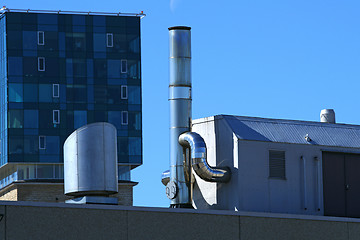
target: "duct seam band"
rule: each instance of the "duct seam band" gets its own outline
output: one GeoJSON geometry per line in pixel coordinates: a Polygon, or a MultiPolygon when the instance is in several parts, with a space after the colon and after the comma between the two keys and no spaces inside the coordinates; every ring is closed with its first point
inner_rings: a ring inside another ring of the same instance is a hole
{"type": "Polygon", "coordinates": [[[172,86],[170,87],[169,88],[169,99],[191,99],[191,88],[189,87],[179,86],[172,86]]]}

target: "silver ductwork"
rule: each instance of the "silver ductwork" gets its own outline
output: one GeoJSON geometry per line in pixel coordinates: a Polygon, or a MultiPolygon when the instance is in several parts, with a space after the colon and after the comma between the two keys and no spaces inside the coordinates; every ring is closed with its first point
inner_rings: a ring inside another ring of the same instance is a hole
{"type": "Polygon", "coordinates": [[[166,192],[171,201],[171,207],[192,207],[191,202],[191,184],[187,181],[186,181],[184,173],[183,152],[182,146],[178,143],[178,138],[182,133],[191,131],[191,36],[190,27],[178,26],[169,28],[170,52],[169,60],[170,64],[169,103],[170,101],[170,180],[167,185],[166,192]]]}
{"type": "Polygon", "coordinates": [[[169,28],[170,48],[170,78],[169,91],[170,113],[170,175],[166,170],[162,176],[162,182],[166,187],[166,194],[171,201],[170,207],[179,208],[192,208],[192,187],[194,179],[192,172],[192,168],[204,181],[217,182],[226,182],[230,180],[230,168],[213,168],[208,165],[206,155],[206,144],[199,134],[191,132],[191,102],[192,104],[191,94],[191,27],[178,26],[169,28]],[[188,148],[192,153],[189,154],[188,148]]]}
{"type": "Polygon", "coordinates": [[[191,165],[194,170],[199,177],[206,181],[213,182],[229,182],[231,175],[230,168],[226,167],[218,168],[210,167],[207,162],[207,151],[206,144],[203,139],[200,135],[194,132],[188,132],[180,135],[179,138],[179,142],[183,147],[190,148],[191,152],[191,165]]]}

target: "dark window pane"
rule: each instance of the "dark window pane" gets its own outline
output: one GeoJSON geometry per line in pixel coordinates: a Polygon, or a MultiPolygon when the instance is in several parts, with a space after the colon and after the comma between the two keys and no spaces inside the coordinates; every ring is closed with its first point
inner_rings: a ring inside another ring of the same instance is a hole
{"type": "Polygon", "coordinates": [[[107,116],[106,118],[107,113],[104,111],[95,111],[94,117],[94,121],[97,122],[106,122],[107,120],[107,116]]]}
{"type": "Polygon", "coordinates": [[[38,136],[24,136],[24,153],[27,154],[37,154],[39,151],[39,147],[38,142],[39,144],[38,136]]]}
{"type": "Polygon", "coordinates": [[[12,83],[10,84],[9,85],[9,101],[12,102],[22,102],[23,100],[23,85],[21,84],[16,84],[12,83]]]}
{"type": "Polygon", "coordinates": [[[39,110],[39,128],[53,128],[53,114],[52,110],[39,110]]]}
{"type": "Polygon", "coordinates": [[[86,49],[86,38],[85,33],[73,33],[73,50],[76,51],[85,51],[86,49]]]}
{"type": "Polygon", "coordinates": [[[9,57],[8,60],[8,74],[10,75],[17,76],[21,76],[23,73],[23,66],[22,57],[9,57]]]}
{"type": "Polygon", "coordinates": [[[39,84],[39,102],[52,102],[52,85],[48,84],[39,84]]]}
{"type": "Polygon", "coordinates": [[[36,57],[24,57],[23,60],[24,68],[23,68],[25,77],[29,77],[36,76],[38,71],[37,61],[38,61],[36,57]]]}
{"type": "Polygon", "coordinates": [[[74,128],[76,129],[81,127],[87,124],[87,111],[74,111],[74,128]]]}
{"type": "Polygon", "coordinates": [[[120,90],[120,86],[108,86],[108,103],[111,104],[119,104],[120,102],[120,96],[121,98],[120,90]]]}
{"type": "Polygon", "coordinates": [[[24,84],[24,102],[38,102],[38,85],[36,84],[24,84]]]}
{"type": "Polygon", "coordinates": [[[47,136],[46,139],[46,154],[59,154],[60,150],[59,142],[60,140],[59,136],[47,136]]]}
{"type": "Polygon", "coordinates": [[[56,14],[37,14],[38,20],[38,24],[52,24],[57,25],[58,23],[58,16],[60,15],[56,14]]]}
{"type": "Polygon", "coordinates": [[[119,111],[109,111],[108,114],[108,122],[112,124],[117,128],[121,128],[121,112],[119,111]]]}
{"type": "MultiPolygon", "coordinates": [[[[36,51],[37,49],[37,44],[39,40],[41,40],[42,39],[37,39],[37,32],[33,31],[23,31],[23,49],[25,50],[29,50],[36,51]]],[[[42,37],[44,36],[42,31],[42,37]]]]}
{"type": "Polygon", "coordinates": [[[128,155],[129,149],[128,142],[128,138],[126,137],[118,137],[118,153],[121,155],[128,155]]]}
{"type": "Polygon", "coordinates": [[[86,64],[85,59],[73,59],[73,76],[76,77],[85,77],[86,75],[86,64]]]}
{"type": "Polygon", "coordinates": [[[8,128],[23,128],[23,111],[21,110],[9,110],[8,117],[8,128]]]}
{"type": "Polygon", "coordinates": [[[141,155],[141,138],[139,137],[129,137],[129,155],[141,155]]]}
{"type": "Polygon", "coordinates": [[[95,103],[106,103],[107,91],[106,87],[104,86],[95,86],[94,89],[94,97],[95,103]]]}
{"type": "Polygon", "coordinates": [[[27,128],[38,128],[38,110],[24,110],[24,127],[27,128]]]}
{"type": "Polygon", "coordinates": [[[106,60],[99,59],[95,59],[94,62],[94,70],[95,78],[106,78],[107,76],[107,67],[106,60]]]}
{"type": "Polygon", "coordinates": [[[129,125],[128,123],[129,128],[127,129],[132,130],[141,130],[141,113],[139,112],[129,112],[129,125]]]}
{"type": "Polygon", "coordinates": [[[9,154],[22,154],[24,149],[24,145],[23,138],[21,137],[14,136],[10,136],[9,139],[9,154]]]}
{"type": "Polygon", "coordinates": [[[131,104],[139,104],[141,103],[140,99],[141,101],[141,93],[140,86],[128,86],[128,103],[131,104]]]}
{"type": "Polygon", "coordinates": [[[108,78],[120,78],[121,71],[120,66],[121,68],[120,60],[111,60],[109,59],[107,63],[108,63],[107,65],[108,69],[107,70],[108,78]]]}
{"type": "Polygon", "coordinates": [[[7,46],[9,50],[13,49],[17,50],[22,49],[22,41],[23,37],[22,36],[22,32],[20,31],[7,31],[7,46]]]}
{"type": "Polygon", "coordinates": [[[106,50],[106,43],[105,34],[99,33],[94,33],[93,36],[93,47],[94,52],[105,52],[106,50]]]}

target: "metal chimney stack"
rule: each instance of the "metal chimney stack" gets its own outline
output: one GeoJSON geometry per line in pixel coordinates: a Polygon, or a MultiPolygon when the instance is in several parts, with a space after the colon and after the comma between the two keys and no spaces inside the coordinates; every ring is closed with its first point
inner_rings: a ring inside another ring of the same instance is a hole
{"type": "Polygon", "coordinates": [[[191,184],[187,182],[184,172],[184,165],[183,148],[179,143],[178,138],[182,133],[191,131],[191,100],[191,36],[190,27],[181,26],[169,27],[170,53],[170,76],[169,91],[170,113],[170,180],[166,188],[166,192],[169,199],[171,199],[171,207],[176,208],[191,208],[191,184]]]}

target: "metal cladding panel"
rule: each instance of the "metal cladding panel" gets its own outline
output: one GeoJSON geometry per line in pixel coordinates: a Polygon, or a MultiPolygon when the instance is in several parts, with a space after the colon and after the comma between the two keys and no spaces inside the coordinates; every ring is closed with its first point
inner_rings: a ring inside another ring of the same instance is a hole
{"type": "Polygon", "coordinates": [[[117,159],[117,145],[116,128],[112,125],[108,123],[93,123],[80,128],[71,134],[65,142],[64,147],[65,194],[71,195],[96,194],[100,194],[107,195],[118,192],[117,159]]]}
{"type": "Polygon", "coordinates": [[[78,136],[74,133],[67,138],[65,145],[64,143],[64,179],[65,183],[64,186],[64,190],[65,194],[67,193],[76,192],[78,188],[79,183],[78,182],[78,175],[77,154],[78,156],[77,149],[77,140],[76,136],[78,136]]]}
{"type": "Polygon", "coordinates": [[[233,131],[239,139],[248,140],[274,142],[317,145],[328,146],[343,147],[360,148],[360,126],[356,125],[335,124],[316,122],[310,122],[290,120],[269,119],[237,116],[222,115],[218,117],[223,117],[233,131]],[[309,136],[309,140],[306,140],[305,136],[309,136]]]}

